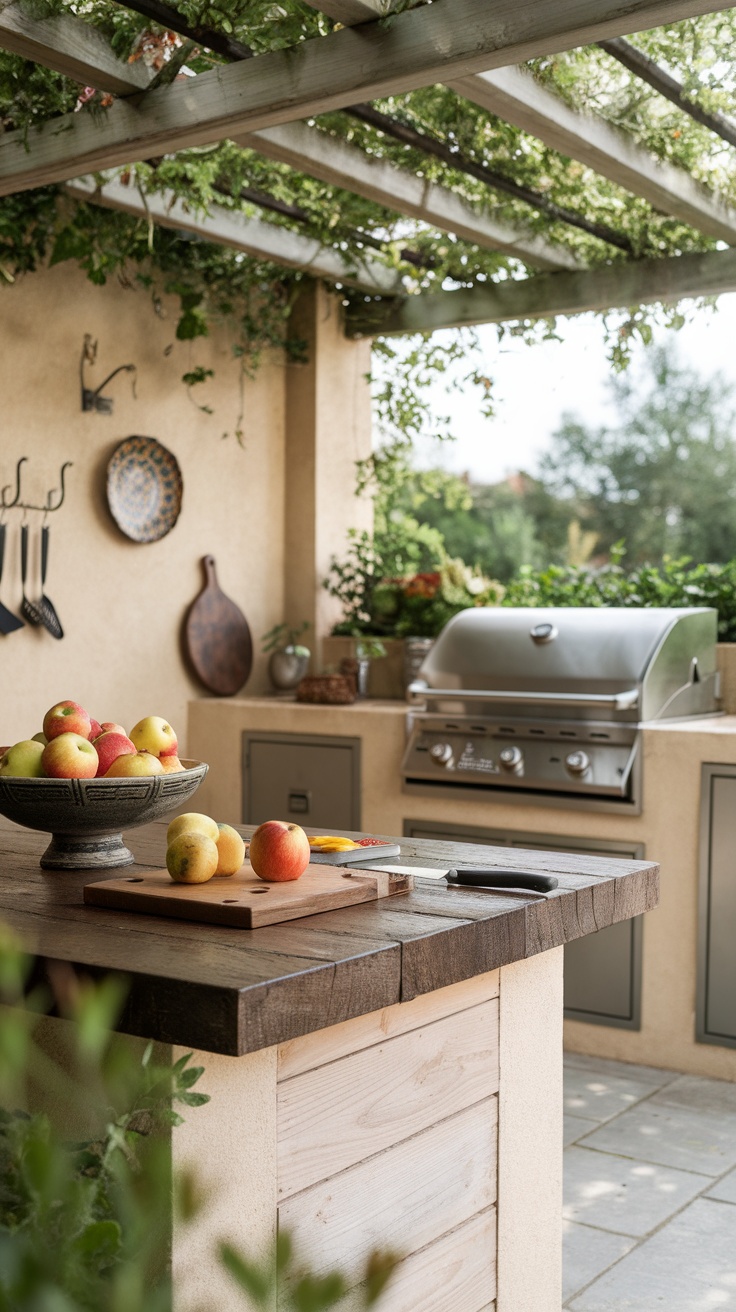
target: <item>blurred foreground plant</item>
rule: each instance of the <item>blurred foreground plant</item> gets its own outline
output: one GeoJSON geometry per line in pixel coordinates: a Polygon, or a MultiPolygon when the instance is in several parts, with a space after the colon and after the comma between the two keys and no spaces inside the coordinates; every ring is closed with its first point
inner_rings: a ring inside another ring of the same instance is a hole
{"type": "MultiPolygon", "coordinates": [[[[169,1065],[167,1050],[113,1033],[125,996],[124,982],[111,974],[100,981],[81,978],[64,962],[47,962],[48,985],[34,985],[31,962],[12,933],[0,923],[0,1312],[171,1312],[172,1296],[169,1266],[173,1207],[178,1224],[195,1224],[200,1210],[196,1174],[172,1180],[170,1131],[183,1121],[175,1106],[198,1107],[210,1098],[193,1090],[204,1068],[189,1065],[191,1053],[169,1065]],[[52,1006],[63,1020],[47,1023],[44,1015],[52,1006]]],[[[258,1265],[225,1244],[211,1261],[222,1261],[254,1308],[273,1310],[278,1282],[282,1312],[326,1312],[346,1295],[349,1283],[337,1272],[317,1275],[294,1264],[289,1237],[280,1236],[275,1255],[258,1265]]],[[[372,1254],[350,1303],[350,1312],[374,1306],[399,1260],[388,1252],[372,1254]]]]}
{"type": "Polygon", "coordinates": [[[344,1275],[336,1270],[319,1276],[295,1262],[291,1238],[282,1232],[277,1241],[274,1261],[255,1265],[230,1245],[222,1244],[220,1251],[221,1259],[238,1285],[248,1297],[251,1308],[269,1312],[274,1305],[278,1289],[280,1312],[324,1312],[340,1303],[351,1292],[350,1312],[371,1308],[379,1301],[400,1260],[396,1254],[386,1251],[377,1251],[369,1255],[359,1285],[352,1290],[344,1275]]]}
{"type": "Polygon", "coordinates": [[[112,975],[97,983],[81,980],[65,963],[54,963],[49,987],[29,987],[31,964],[7,929],[0,927],[0,1054],[0,1311],[18,1312],[166,1312],[171,1303],[168,1258],[170,1243],[171,1189],[169,1129],[182,1120],[174,1105],[197,1106],[209,1098],[192,1091],[203,1069],[189,1066],[189,1053],[172,1066],[157,1062],[153,1043],[144,1046],[111,1034],[124,998],[124,984],[112,975]],[[55,1023],[53,1046],[39,1041],[43,1015],[52,1003],[69,1024],[55,1023]]]}

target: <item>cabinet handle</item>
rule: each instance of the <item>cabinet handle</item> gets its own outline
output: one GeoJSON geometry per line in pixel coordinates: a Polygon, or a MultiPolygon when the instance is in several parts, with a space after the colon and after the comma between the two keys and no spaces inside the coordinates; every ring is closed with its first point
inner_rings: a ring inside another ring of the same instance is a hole
{"type": "Polygon", "coordinates": [[[305,815],[309,813],[310,807],[311,796],[309,792],[305,790],[290,790],[288,796],[288,809],[291,814],[298,814],[305,815]]]}

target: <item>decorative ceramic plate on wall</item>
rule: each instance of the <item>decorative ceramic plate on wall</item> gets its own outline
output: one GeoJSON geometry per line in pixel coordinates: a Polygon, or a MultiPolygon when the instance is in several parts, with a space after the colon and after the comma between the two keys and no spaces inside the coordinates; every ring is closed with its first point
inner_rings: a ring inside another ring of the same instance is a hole
{"type": "Polygon", "coordinates": [[[141,436],[131,436],[118,445],[109,462],[107,472],[107,497],[109,509],[119,529],[128,537],[136,542],[145,543],[156,541],[168,534],[175,525],[181,509],[183,484],[180,467],[173,453],[155,439],[141,436]]]}

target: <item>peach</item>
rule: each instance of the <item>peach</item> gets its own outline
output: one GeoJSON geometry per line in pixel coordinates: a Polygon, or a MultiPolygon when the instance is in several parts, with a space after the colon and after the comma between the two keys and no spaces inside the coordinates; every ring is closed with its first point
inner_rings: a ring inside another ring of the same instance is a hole
{"type": "Polygon", "coordinates": [[[116,757],[103,777],[108,778],[121,778],[157,775],[163,773],[161,763],[158,758],[145,751],[135,751],[131,753],[125,753],[116,757]]]}
{"type": "Polygon", "coordinates": [[[259,826],[251,837],[249,857],[251,866],[258,877],[267,882],[283,882],[297,879],[305,872],[310,860],[310,848],[308,839],[303,829],[299,825],[278,821],[269,821],[259,826]]]}
{"type": "Polygon", "coordinates": [[[97,777],[105,775],[117,758],[125,754],[136,754],[136,748],[127,736],[113,732],[104,732],[94,739],[94,746],[99,758],[97,777]]]}
{"type": "Polygon", "coordinates": [[[42,748],[41,762],[44,774],[52,778],[95,778],[98,766],[98,757],[94,745],[84,736],[69,731],[51,738],[46,747],[42,748]]]}
{"type": "Polygon", "coordinates": [[[167,830],[167,844],[171,844],[177,836],[185,832],[197,832],[206,836],[215,844],[219,834],[218,824],[210,817],[201,813],[184,813],[174,818],[170,823],[167,830]]]}
{"type": "Polygon", "coordinates": [[[214,841],[202,833],[194,831],[187,831],[179,834],[168,847],[166,855],[167,870],[175,882],[190,884],[198,884],[206,882],[214,876],[218,863],[218,852],[214,841]]]}
{"type": "Polygon", "coordinates": [[[218,823],[218,836],[215,842],[218,853],[218,862],[215,874],[219,876],[231,876],[238,872],[244,864],[245,856],[245,844],[240,834],[230,825],[218,823]]]}
{"type": "Polygon", "coordinates": [[[42,730],[49,742],[64,733],[72,733],[89,740],[91,725],[91,719],[88,713],[77,703],[69,699],[56,704],[44,716],[42,730]]]}

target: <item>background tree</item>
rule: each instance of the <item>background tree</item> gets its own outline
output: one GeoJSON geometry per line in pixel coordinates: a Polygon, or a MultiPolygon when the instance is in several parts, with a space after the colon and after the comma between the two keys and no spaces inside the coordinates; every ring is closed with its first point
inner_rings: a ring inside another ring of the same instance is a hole
{"type": "Polygon", "coordinates": [[[671,345],[657,347],[644,354],[641,368],[611,379],[610,390],[618,416],[616,424],[591,428],[579,417],[567,414],[553,438],[551,449],[540,461],[540,477],[547,492],[560,498],[568,508],[570,519],[579,519],[583,529],[596,533],[596,555],[607,556],[615,542],[625,540],[628,563],[659,562],[666,556],[688,556],[695,562],[724,562],[736,556],[736,444],[733,437],[736,414],[736,389],[719,374],[705,380],[678,359],[671,345]]]}

